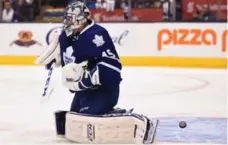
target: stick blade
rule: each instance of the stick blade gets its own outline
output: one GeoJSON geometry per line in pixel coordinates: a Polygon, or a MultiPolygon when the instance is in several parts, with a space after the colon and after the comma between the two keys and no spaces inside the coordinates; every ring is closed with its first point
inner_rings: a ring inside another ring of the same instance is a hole
{"type": "Polygon", "coordinates": [[[41,100],[41,104],[42,104],[49,101],[50,97],[52,94],[54,90],[54,88],[51,88],[47,90],[46,95],[43,95],[41,100]]]}

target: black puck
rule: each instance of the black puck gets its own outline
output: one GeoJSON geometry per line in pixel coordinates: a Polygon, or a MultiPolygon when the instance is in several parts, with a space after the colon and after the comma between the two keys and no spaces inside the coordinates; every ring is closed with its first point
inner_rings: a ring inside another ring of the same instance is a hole
{"type": "Polygon", "coordinates": [[[181,128],[185,128],[187,125],[188,124],[184,121],[180,121],[179,126],[181,128]]]}

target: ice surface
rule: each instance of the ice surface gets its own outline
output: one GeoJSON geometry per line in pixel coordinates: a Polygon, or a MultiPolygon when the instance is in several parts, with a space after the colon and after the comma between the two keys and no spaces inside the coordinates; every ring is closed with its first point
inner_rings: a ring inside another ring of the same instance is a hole
{"type": "MultiPolygon", "coordinates": [[[[227,102],[226,98],[227,94],[227,85],[226,70],[201,69],[161,68],[151,68],[141,67],[137,68],[129,67],[125,67],[122,74],[123,78],[123,81],[121,85],[120,98],[118,106],[122,108],[135,108],[136,112],[144,114],[152,118],[165,117],[178,117],[179,119],[187,117],[220,118],[227,118],[227,114],[226,110],[227,102]]],[[[53,76],[56,87],[48,103],[40,104],[41,97],[46,77],[48,72],[41,67],[23,66],[0,66],[0,91],[1,95],[0,100],[0,145],[12,144],[21,145],[56,144],[73,144],[61,139],[56,138],[54,130],[54,121],[53,112],[56,110],[69,109],[70,104],[73,96],[65,89],[61,87],[60,70],[56,69],[53,76]]]]}

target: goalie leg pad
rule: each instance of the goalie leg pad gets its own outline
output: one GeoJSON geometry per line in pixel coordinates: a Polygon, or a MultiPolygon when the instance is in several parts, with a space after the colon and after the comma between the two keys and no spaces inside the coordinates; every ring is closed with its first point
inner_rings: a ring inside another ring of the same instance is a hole
{"type": "Polygon", "coordinates": [[[91,116],[77,113],[73,112],[68,112],[66,115],[66,124],[65,137],[69,140],[80,143],[95,143],[99,144],[108,143],[119,144],[117,143],[125,144],[123,143],[132,144],[141,144],[146,142],[149,143],[152,141],[151,136],[153,137],[150,130],[156,129],[150,123],[148,119],[144,116],[136,114],[112,114],[96,116],[91,116]],[[150,126],[147,125],[150,124],[150,126]]]}

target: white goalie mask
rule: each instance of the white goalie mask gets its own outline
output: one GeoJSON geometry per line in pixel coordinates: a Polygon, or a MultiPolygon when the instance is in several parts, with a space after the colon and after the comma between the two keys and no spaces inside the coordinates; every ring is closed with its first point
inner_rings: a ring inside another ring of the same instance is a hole
{"type": "Polygon", "coordinates": [[[82,25],[86,23],[89,18],[90,20],[90,12],[88,8],[84,5],[85,4],[79,1],[77,1],[70,4],[66,7],[64,17],[63,24],[63,28],[66,33],[67,37],[72,35],[74,31],[82,26],[82,25]]]}

